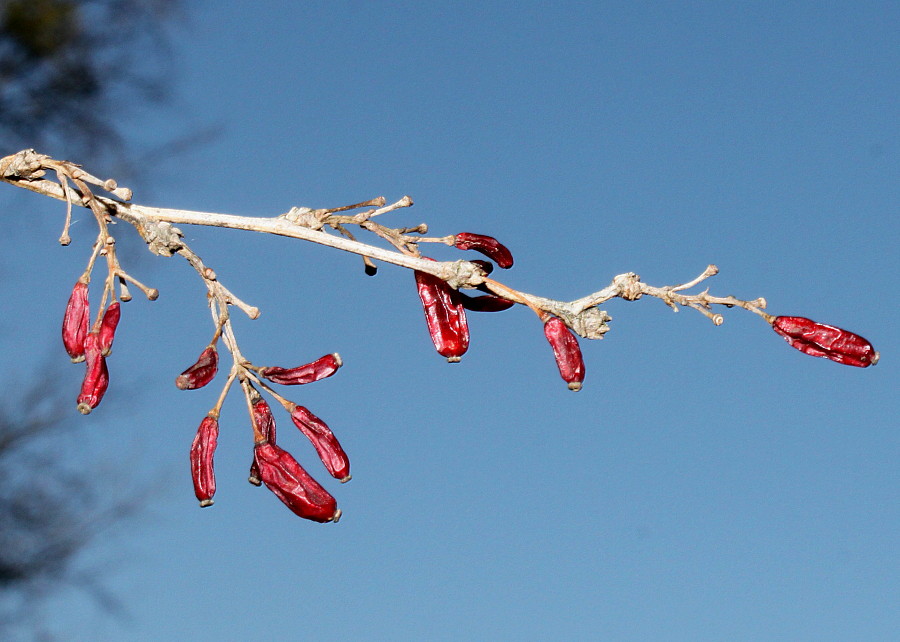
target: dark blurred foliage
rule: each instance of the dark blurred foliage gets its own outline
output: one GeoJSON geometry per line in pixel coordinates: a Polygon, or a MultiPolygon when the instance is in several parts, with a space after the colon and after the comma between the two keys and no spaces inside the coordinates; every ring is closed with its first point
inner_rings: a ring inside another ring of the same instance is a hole
{"type": "Polygon", "coordinates": [[[0,149],[4,155],[29,147],[52,156],[76,159],[83,164],[92,164],[106,156],[119,163],[128,161],[128,145],[118,124],[122,115],[143,108],[158,106],[165,101],[171,68],[166,28],[180,18],[180,0],[0,0],[0,149]]]}
{"type": "Polygon", "coordinates": [[[133,512],[132,502],[123,499],[124,488],[103,483],[112,471],[100,466],[84,467],[84,453],[74,446],[79,437],[71,428],[71,404],[64,404],[58,395],[48,394],[45,380],[38,380],[29,389],[17,391],[0,410],[0,465],[4,478],[0,488],[0,639],[8,640],[25,633],[25,639],[48,638],[41,625],[43,600],[66,588],[75,588],[86,593],[108,613],[122,612],[119,600],[105,589],[102,578],[104,569],[85,569],[77,567],[78,554],[114,524],[133,512]]]}
{"type": "MultiPolygon", "coordinates": [[[[138,164],[140,151],[129,145],[122,132],[123,116],[138,107],[159,107],[166,101],[169,74],[166,28],[180,16],[181,0],[0,0],[0,156],[29,148],[91,166],[100,161],[119,170],[138,164]]],[[[24,633],[26,639],[46,639],[40,616],[41,603],[64,587],[76,587],[90,594],[109,613],[118,610],[118,602],[104,590],[101,572],[78,570],[78,556],[98,535],[129,512],[128,504],[117,496],[97,467],[86,466],[70,449],[77,440],[70,403],[62,403],[61,392],[46,383],[53,376],[41,376],[31,386],[9,383],[0,409],[0,467],[4,477],[0,489],[0,641],[24,633]]],[[[55,355],[67,360],[61,348],[55,355]]]]}

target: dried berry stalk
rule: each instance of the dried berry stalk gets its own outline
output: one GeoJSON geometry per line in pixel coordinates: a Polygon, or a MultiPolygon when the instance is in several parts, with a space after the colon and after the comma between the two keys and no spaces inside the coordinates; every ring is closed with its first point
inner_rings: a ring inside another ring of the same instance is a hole
{"type": "Polygon", "coordinates": [[[801,317],[778,316],[773,319],[772,324],[774,331],[783,337],[794,348],[808,355],[826,358],[839,363],[859,367],[867,367],[878,362],[879,354],[868,340],[856,334],[834,326],[815,322],[807,318],[801,317]]]}
{"type": "Polygon", "coordinates": [[[585,374],[584,362],[576,336],[559,317],[551,317],[544,322],[544,334],[551,346],[561,376],[567,383],[570,390],[577,391],[581,389],[585,374]]]}
{"type": "Polygon", "coordinates": [[[218,367],[218,353],[215,344],[211,344],[202,352],[197,361],[176,378],[176,385],[179,389],[186,390],[201,388],[209,383],[215,377],[218,367]]]}
{"type": "Polygon", "coordinates": [[[459,362],[462,355],[467,351],[469,343],[469,331],[464,308],[456,290],[452,288],[441,278],[419,271],[414,271],[417,289],[422,304],[428,329],[433,342],[438,353],[447,358],[448,362],[459,362]]]}
{"type": "Polygon", "coordinates": [[[455,247],[461,250],[473,250],[478,251],[497,263],[498,266],[505,269],[511,268],[514,262],[513,257],[509,249],[502,244],[495,238],[485,235],[470,233],[460,233],[455,235],[455,247]]]}
{"type": "Polygon", "coordinates": [[[64,346],[72,361],[77,363],[85,360],[85,350],[84,343],[89,330],[90,320],[90,311],[88,297],[88,284],[80,280],[75,285],[66,306],[62,328],[62,338],[64,346]]]}
{"type": "Polygon", "coordinates": [[[84,341],[86,370],[80,393],[77,399],[77,410],[84,415],[89,414],[101,401],[109,385],[109,375],[106,363],[106,359],[101,352],[99,337],[98,333],[89,333],[84,341]]]}
{"type": "Polygon", "coordinates": [[[257,373],[272,382],[284,385],[302,385],[314,382],[331,376],[342,366],[342,361],[338,352],[323,356],[313,362],[297,367],[289,369],[277,367],[263,367],[257,373]]]}
{"type": "Polygon", "coordinates": [[[339,442],[327,424],[303,406],[295,405],[290,411],[292,420],[299,430],[308,438],[315,448],[321,460],[330,474],[344,484],[351,479],[349,459],[339,442]]]}
{"type": "Polygon", "coordinates": [[[217,445],[219,426],[217,417],[208,414],[201,422],[191,447],[190,454],[191,471],[195,494],[200,503],[201,507],[211,506],[214,502],[213,497],[216,491],[216,483],[214,471],[214,455],[217,445]]]}
{"type": "Polygon", "coordinates": [[[341,513],[337,507],[336,500],[314,479],[302,467],[290,454],[271,442],[263,442],[255,445],[255,459],[263,483],[293,512],[303,518],[322,523],[332,521],[337,522],[341,513]]]}

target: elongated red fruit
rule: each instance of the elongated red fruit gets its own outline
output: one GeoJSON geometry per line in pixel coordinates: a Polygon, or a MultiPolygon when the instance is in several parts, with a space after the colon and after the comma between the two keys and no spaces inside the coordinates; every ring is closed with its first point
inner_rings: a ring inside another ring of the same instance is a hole
{"type": "Polygon", "coordinates": [[[350,480],[350,464],[349,459],[334,434],[325,423],[306,408],[298,405],[292,409],[291,414],[292,421],[314,446],[321,460],[330,474],[344,483],[350,480]]]}
{"type": "Polygon", "coordinates": [[[62,328],[62,337],[64,346],[72,361],[73,362],[80,362],[85,360],[85,352],[84,343],[89,330],[90,318],[90,311],[88,297],[88,284],[79,280],[74,286],[66,307],[62,328]]]}
{"type": "Polygon", "coordinates": [[[99,337],[97,333],[88,333],[84,343],[85,347],[85,354],[86,370],[80,393],[77,399],[77,410],[84,415],[89,414],[101,401],[109,385],[109,375],[105,358],[102,354],[99,343],[99,337]]]}
{"type": "Polygon", "coordinates": [[[215,345],[209,345],[201,354],[197,361],[176,378],[176,386],[180,389],[185,390],[201,388],[209,383],[215,376],[217,372],[218,362],[218,353],[215,345]]]}
{"type": "Polygon", "coordinates": [[[493,237],[485,235],[470,233],[460,233],[455,235],[455,247],[461,250],[474,250],[483,254],[495,262],[502,268],[507,269],[513,266],[514,261],[510,250],[493,237]]]}
{"type": "MultiPolygon", "coordinates": [[[[268,403],[254,391],[254,397],[252,401],[253,415],[256,425],[264,440],[272,444],[276,443],[276,427],[275,420],[268,403]]],[[[248,481],[252,484],[258,486],[261,484],[261,478],[255,455],[250,467],[248,481]]]]}
{"type": "Polygon", "coordinates": [[[463,306],[466,310],[484,312],[495,312],[507,310],[513,306],[514,302],[495,295],[489,294],[481,296],[473,297],[461,292],[457,292],[463,306]]]}
{"type": "Polygon", "coordinates": [[[283,385],[302,385],[317,381],[333,375],[342,365],[342,361],[338,352],[323,356],[313,362],[297,367],[288,369],[277,367],[266,367],[259,370],[259,375],[275,383],[283,385]]]}
{"type": "Polygon", "coordinates": [[[263,483],[293,512],[300,517],[322,523],[332,521],[337,522],[341,514],[334,498],[314,479],[304,469],[290,454],[274,444],[266,442],[255,445],[255,458],[263,483]]]}
{"type": "Polygon", "coordinates": [[[217,418],[208,415],[201,422],[191,447],[190,454],[191,471],[195,494],[202,508],[214,504],[213,497],[216,491],[216,483],[214,471],[214,454],[216,449],[219,430],[219,424],[217,418]]]}
{"type": "Polygon", "coordinates": [[[577,391],[581,389],[585,373],[584,362],[576,336],[565,324],[560,318],[551,316],[544,324],[544,334],[551,346],[562,379],[566,381],[570,390],[577,391]]]}
{"type": "Polygon", "coordinates": [[[469,331],[464,308],[460,300],[458,291],[450,287],[443,279],[421,271],[415,271],[417,290],[422,303],[428,329],[432,340],[438,353],[447,358],[448,362],[458,362],[463,354],[467,351],[469,343],[469,331]]]}
{"type": "Polygon", "coordinates": [[[816,322],[804,317],[794,317],[780,316],[775,318],[772,327],[780,335],[794,348],[808,355],[826,358],[839,363],[859,367],[866,367],[877,364],[879,354],[869,341],[858,335],[840,328],[816,322]]]}
{"type": "Polygon", "coordinates": [[[101,351],[104,357],[110,354],[115,335],[116,329],[121,316],[120,303],[117,301],[111,304],[104,313],[99,330],[99,339],[101,351]]]}

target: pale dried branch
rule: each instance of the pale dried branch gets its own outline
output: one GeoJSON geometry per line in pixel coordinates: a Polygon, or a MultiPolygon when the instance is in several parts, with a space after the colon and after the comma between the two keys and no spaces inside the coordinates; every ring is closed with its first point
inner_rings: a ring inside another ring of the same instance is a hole
{"type": "Polygon", "coordinates": [[[309,411],[279,394],[264,380],[281,385],[301,385],[332,376],[342,364],[336,352],[296,368],[259,368],[241,352],[229,312],[232,305],[254,319],[261,313],[220,283],[215,272],[189,247],[177,225],[199,225],[278,235],[318,244],[362,256],[367,274],[375,274],[375,260],[414,270],[417,289],[435,349],[450,362],[458,362],[470,345],[466,311],[501,311],[515,304],[527,306],[539,317],[562,378],[573,391],[581,390],[586,368],[576,336],[600,340],[609,329],[610,316],[598,306],[616,298],[634,302],[646,296],[657,298],[677,312],[682,307],[692,308],[720,326],[724,319],[713,307],[742,308],[761,317],[799,351],[861,368],[878,362],[878,354],[869,342],[856,334],[798,317],[775,317],[765,312],[766,299],[745,300],[711,295],[708,289],[693,295],[687,292],[718,273],[718,267],[709,264],[698,276],[678,285],[648,286],[633,272],[615,275],[609,285],[574,301],[561,301],[524,292],[489,276],[495,267],[512,268],[512,253],[495,238],[470,232],[425,238],[429,225],[393,228],[372,219],[414,204],[408,195],[388,205],[383,196],[346,206],[326,208],[296,207],[281,215],[265,218],[149,207],[129,202],[131,190],[92,176],[74,164],[26,150],[0,160],[1,180],[66,202],[66,223],[60,242],[67,245],[72,205],[89,208],[98,224],[98,233],[87,267],[74,288],[64,323],[63,338],[72,360],[85,362],[87,369],[77,409],[86,414],[99,403],[109,382],[105,363],[120,314],[115,287],[118,283],[121,302],[131,299],[125,283],[135,285],[152,301],[159,293],[133,278],[120,265],[110,224],[116,219],[130,223],[155,255],[184,257],[203,281],[215,331],[198,359],[175,380],[178,388],[190,390],[209,385],[219,369],[219,340],[231,354],[233,364],[217,401],[201,423],[190,452],[195,493],[202,507],[212,505],[216,486],[211,462],[218,438],[218,417],[225,398],[236,380],[244,394],[255,444],[249,479],[254,485],[264,483],[295,513],[312,521],[336,522],[341,514],[333,497],[286,452],[275,444],[275,421],[263,392],[277,401],[314,446],[330,475],[342,482],[350,480],[349,460],[329,427],[309,411]],[[421,254],[420,243],[437,243],[482,253],[493,261],[435,261],[421,254]],[[99,257],[106,258],[107,273],[95,321],[88,332],[88,285],[99,257]],[[353,226],[375,235],[394,249],[360,242],[348,228],[353,226]],[[478,297],[462,296],[459,289],[479,289],[489,294],[478,297]],[[106,192],[105,197],[94,193],[92,187],[106,192]],[[58,182],[45,178],[50,171],[58,182]]]}
{"type": "MultiPolygon", "coordinates": [[[[479,266],[468,261],[439,262],[421,258],[415,245],[419,242],[434,242],[452,245],[453,236],[422,238],[410,236],[410,232],[425,234],[428,228],[424,223],[415,228],[392,229],[373,222],[372,218],[414,204],[409,196],[387,205],[382,197],[351,205],[331,208],[295,207],[288,212],[271,218],[250,217],[227,214],[150,207],[102,197],[93,197],[94,207],[101,205],[108,214],[132,224],[154,253],[164,255],[179,254],[187,258],[203,278],[205,268],[200,260],[186,245],[176,225],[200,225],[279,235],[320,244],[364,257],[437,276],[456,288],[481,288],[542,313],[561,317],[579,336],[599,339],[608,329],[609,316],[596,307],[613,298],[635,301],[644,295],[659,298],[676,310],[679,305],[697,310],[719,325],[723,317],[710,311],[712,305],[743,308],[764,316],[765,299],[746,301],[731,297],[715,297],[708,294],[686,295],[680,293],[718,272],[713,265],[695,279],[677,286],[653,287],[641,282],[635,273],[618,274],[607,287],[584,297],[568,302],[529,294],[488,278],[479,266]],[[374,233],[401,251],[394,251],[357,241],[346,229],[345,225],[357,225],[374,233]],[[337,213],[364,207],[378,207],[351,215],[337,213]],[[329,225],[347,237],[343,238],[324,232],[329,225]]],[[[118,187],[112,179],[102,180],[91,176],[72,163],[55,161],[30,149],[0,160],[0,180],[73,204],[90,207],[91,197],[72,192],[62,179],[59,184],[42,178],[46,169],[53,169],[59,177],[86,180],[122,198],[131,197],[130,189],[118,187]]],[[[229,293],[228,300],[253,317],[259,312],[229,293]]]]}

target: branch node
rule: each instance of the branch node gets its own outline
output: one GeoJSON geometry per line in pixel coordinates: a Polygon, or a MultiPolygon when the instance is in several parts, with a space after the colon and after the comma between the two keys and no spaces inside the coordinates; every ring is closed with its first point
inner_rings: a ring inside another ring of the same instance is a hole
{"type": "Polygon", "coordinates": [[[642,285],[640,281],[640,276],[634,273],[629,272],[624,274],[618,275],[614,278],[614,283],[618,288],[620,293],[619,296],[624,299],[630,301],[636,301],[643,295],[642,285]]]}

